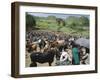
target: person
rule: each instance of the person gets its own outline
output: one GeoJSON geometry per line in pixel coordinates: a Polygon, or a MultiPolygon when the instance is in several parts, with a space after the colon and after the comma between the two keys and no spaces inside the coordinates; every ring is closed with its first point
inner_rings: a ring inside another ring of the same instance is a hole
{"type": "Polygon", "coordinates": [[[69,63],[70,58],[69,60],[70,57],[69,54],[65,51],[64,50],[60,53],[62,53],[60,57],[60,65],[68,65],[69,63]]]}
{"type": "Polygon", "coordinates": [[[80,64],[89,64],[89,53],[86,52],[86,48],[82,46],[80,50],[80,64]]]}
{"type": "Polygon", "coordinates": [[[80,64],[79,53],[78,47],[74,42],[72,50],[73,59],[73,62],[71,62],[75,65],[79,65],[80,64]]]}

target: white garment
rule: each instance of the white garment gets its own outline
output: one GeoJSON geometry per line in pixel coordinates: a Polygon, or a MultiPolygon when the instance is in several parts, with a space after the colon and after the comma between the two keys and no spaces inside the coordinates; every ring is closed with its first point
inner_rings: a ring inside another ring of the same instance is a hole
{"type": "Polygon", "coordinates": [[[69,56],[67,52],[63,51],[61,55],[60,60],[62,62],[66,60],[67,60],[67,59],[69,56]]]}

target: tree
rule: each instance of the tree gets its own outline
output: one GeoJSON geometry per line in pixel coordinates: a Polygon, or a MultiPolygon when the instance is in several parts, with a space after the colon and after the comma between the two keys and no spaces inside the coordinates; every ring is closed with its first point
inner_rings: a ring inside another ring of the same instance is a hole
{"type": "Polygon", "coordinates": [[[59,18],[56,19],[58,26],[65,26],[65,21],[63,19],[59,18]]]}
{"type": "Polygon", "coordinates": [[[80,25],[85,26],[89,26],[89,19],[87,17],[83,16],[81,16],[79,20],[80,20],[80,25]]]}
{"type": "Polygon", "coordinates": [[[35,28],[36,24],[36,20],[35,20],[34,16],[30,15],[31,14],[26,13],[26,30],[35,28]]]}
{"type": "Polygon", "coordinates": [[[79,22],[80,22],[78,17],[74,16],[69,16],[65,21],[67,25],[68,26],[72,28],[76,28],[79,24],[79,22]]]}
{"type": "Polygon", "coordinates": [[[56,18],[56,22],[58,26],[57,31],[61,31],[60,30],[64,25],[65,27],[65,21],[64,20],[60,18],[56,18]]]}

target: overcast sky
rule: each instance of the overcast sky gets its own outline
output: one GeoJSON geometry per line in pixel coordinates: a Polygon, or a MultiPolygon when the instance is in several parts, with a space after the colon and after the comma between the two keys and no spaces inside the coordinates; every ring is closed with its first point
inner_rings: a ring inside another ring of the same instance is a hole
{"type": "Polygon", "coordinates": [[[89,15],[85,15],[77,14],[66,14],[54,13],[40,13],[32,12],[28,12],[28,14],[30,14],[34,16],[42,17],[55,16],[58,18],[61,18],[65,19],[69,17],[70,16],[74,16],[79,17],[84,16],[88,18],[89,18],[89,15]]]}

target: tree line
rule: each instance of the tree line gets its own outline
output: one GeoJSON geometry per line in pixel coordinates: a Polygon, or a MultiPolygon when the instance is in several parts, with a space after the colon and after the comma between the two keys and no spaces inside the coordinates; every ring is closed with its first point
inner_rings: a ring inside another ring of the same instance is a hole
{"type": "Polygon", "coordinates": [[[31,29],[41,28],[46,29],[47,27],[47,29],[51,27],[54,28],[55,27],[56,29],[56,26],[58,31],[63,27],[68,27],[72,29],[81,28],[83,29],[83,27],[89,27],[89,18],[84,16],[79,17],[75,16],[69,16],[69,17],[64,19],[62,18],[58,18],[55,16],[41,17],[31,15],[27,13],[26,14],[26,30],[31,29]]]}

